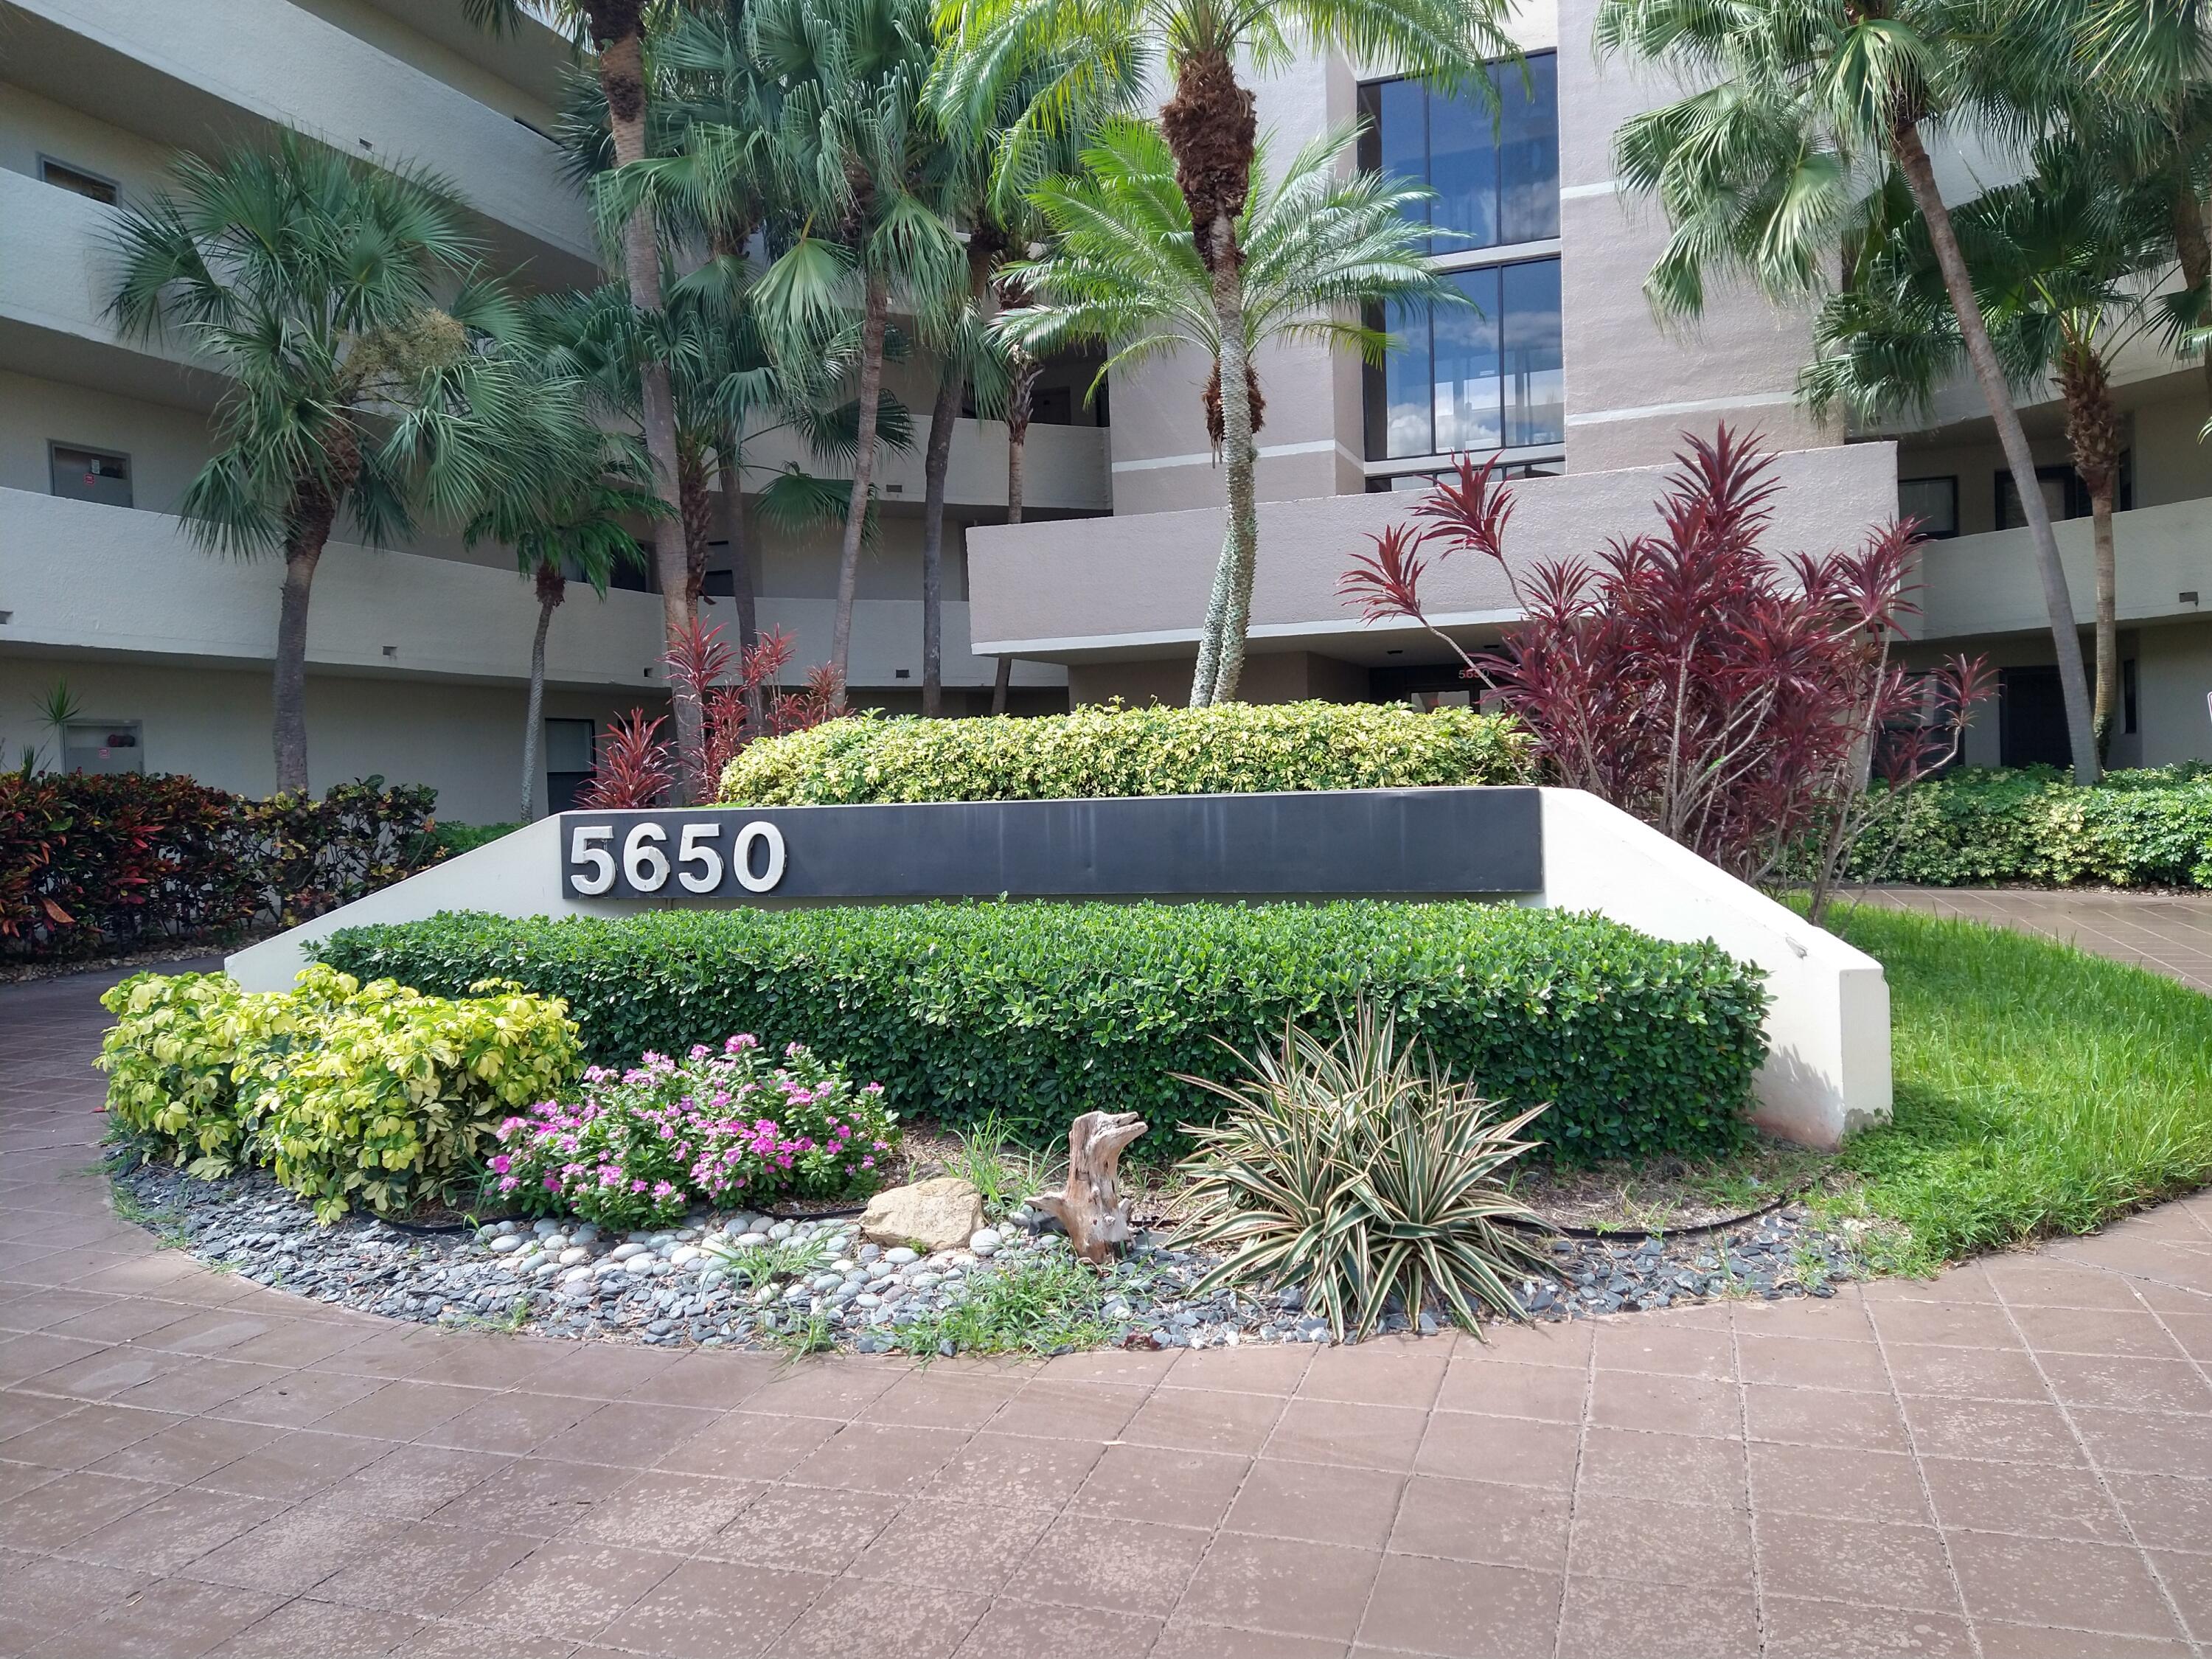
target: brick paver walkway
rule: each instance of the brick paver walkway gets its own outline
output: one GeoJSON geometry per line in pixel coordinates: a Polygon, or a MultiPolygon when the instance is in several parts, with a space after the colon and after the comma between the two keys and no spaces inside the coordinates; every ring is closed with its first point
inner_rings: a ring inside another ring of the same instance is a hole
{"type": "Polygon", "coordinates": [[[437,1331],[325,1308],[205,1270],[112,1216],[92,1163],[96,985],[81,980],[0,994],[0,1655],[112,1656],[773,1656],[1317,1659],[1353,1651],[1536,1659],[1899,1655],[2098,1659],[2203,1652],[2212,1618],[2212,1199],[2172,1206],[2089,1240],[1809,1304],[1703,1307],[1465,1340],[1066,1358],[1038,1366],[774,1359],[437,1331]]]}
{"type": "Polygon", "coordinates": [[[2010,889],[1945,889],[1890,886],[1851,891],[1849,896],[1896,908],[1917,909],[2040,934],[2097,954],[2162,973],[2212,994],[2212,894],[2168,894],[2010,889]]]}

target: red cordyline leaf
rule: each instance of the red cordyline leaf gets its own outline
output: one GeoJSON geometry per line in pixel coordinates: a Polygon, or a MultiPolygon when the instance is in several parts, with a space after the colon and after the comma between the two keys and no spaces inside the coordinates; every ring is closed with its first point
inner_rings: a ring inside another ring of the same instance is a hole
{"type": "Polygon", "coordinates": [[[1911,522],[1880,526],[1852,550],[1779,557],[1765,550],[1779,484],[1757,439],[1720,427],[1712,439],[1687,438],[1656,507],[1659,530],[1610,543],[1589,559],[1541,560],[1515,572],[1503,546],[1513,501],[1492,462],[1461,459],[1413,511],[1415,524],[1389,526],[1351,564],[1338,589],[1368,617],[1426,621],[1420,587],[1437,558],[1471,549],[1498,561],[1522,617],[1497,646],[1468,659],[1468,669],[1529,726],[1554,775],[1641,816],[1723,866],[1757,878],[1822,825],[1848,821],[1871,764],[1908,782],[1954,759],[1964,716],[1988,690],[1979,664],[1952,663],[1935,675],[1906,677],[1888,661],[1910,602],[1917,538],[1911,522]]]}
{"type": "Polygon", "coordinates": [[[657,738],[665,717],[647,718],[641,709],[635,709],[616,720],[599,745],[595,769],[577,799],[584,807],[602,810],[642,809],[659,805],[674,780],[675,768],[666,746],[657,738]]]}

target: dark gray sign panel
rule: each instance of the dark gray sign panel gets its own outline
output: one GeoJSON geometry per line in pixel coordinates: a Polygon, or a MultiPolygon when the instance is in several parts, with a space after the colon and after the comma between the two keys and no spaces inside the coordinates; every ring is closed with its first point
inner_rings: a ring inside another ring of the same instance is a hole
{"type": "Polygon", "coordinates": [[[566,812],[561,817],[562,889],[569,897],[651,901],[855,902],[999,896],[1059,898],[1385,896],[1534,893],[1543,888],[1540,793],[1529,787],[1466,787],[1057,800],[566,812]]]}

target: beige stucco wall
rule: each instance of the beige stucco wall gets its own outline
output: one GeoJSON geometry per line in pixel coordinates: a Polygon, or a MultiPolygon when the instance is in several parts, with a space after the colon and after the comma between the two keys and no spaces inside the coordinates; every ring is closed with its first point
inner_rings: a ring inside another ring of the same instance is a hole
{"type": "MultiPolygon", "coordinates": [[[[1213,509],[970,531],[971,618],[981,648],[1079,660],[1085,657],[1166,658],[1192,647],[1198,635],[1222,534],[1223,512],[1213,509]]],[[[1251,631],[1264,648],[1332,650],[1323,641],[1401,643],[1419,635],[1412,624],[1364,625],[1335,590],[1340,576],[1369,536],[1407,516],[1405,497],[1365,494],[1262,504],[1251,631]]],[[[1831,548],[1894,514],[1894,455],[1887,444],[1864,444],[1791,453],[1777,458],[1776,550],[1831,548]]],[[[1651,468],[1534,479],[1516,483],[1509,549],[1516,564],[1596,551],[1608,538],[1650,528],[1652,501],[1664,486],[1663,471],[1651,468]]],[[[1462,554],[1435,566],[1426,592],[1431,617],[1453,627],[1480,630],[1515,615],[1512,594],[1493,561],[1462,554]]]]}

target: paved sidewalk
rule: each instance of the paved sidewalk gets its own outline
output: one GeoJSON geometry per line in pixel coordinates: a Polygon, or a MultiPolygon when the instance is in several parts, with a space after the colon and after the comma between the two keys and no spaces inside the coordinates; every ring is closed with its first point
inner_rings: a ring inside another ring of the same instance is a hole
{"type": "Polygon", "coordinates": [[[2203,1652],[2212,1629],[2212,1196],[2169,1206],[2090,1240],[1814,1303],[1691,1309],[1464,1340],[1072,1357],[1040,1365],[808,1362],[434,1331],[325,1308],[205,1270],[112,1216],[93,1163],[96,984],[78,979],[0,994],[0,1655],[586,1656],[1237,1659],[1400,1653],[1528,1659],[1980,1655],[1980,1659],[2104,1659],[2203,1652]]]}
{"type": "Polygon", "coordinates": [[[2212,994],[2212,894],[2139,893],[2102,890],[2003,889],[1952,889],[1887,886],[1850,890],[1846,896],[1893,908],[1917,909],[2043,935],[2097,954],[2163,973],[2206,994],[2212,994]]]}

